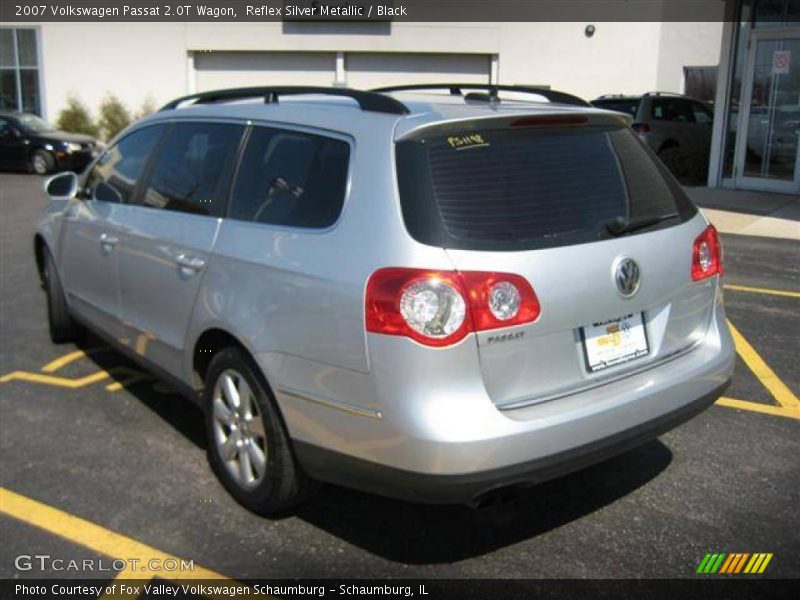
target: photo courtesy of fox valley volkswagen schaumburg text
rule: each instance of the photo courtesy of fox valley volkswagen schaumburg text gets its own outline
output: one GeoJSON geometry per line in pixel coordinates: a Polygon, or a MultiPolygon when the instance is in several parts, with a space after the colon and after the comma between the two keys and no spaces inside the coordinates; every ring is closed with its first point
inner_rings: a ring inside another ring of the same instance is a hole
{"type": "Polygon", "coordinates": [[[142,599],[336,596],[440,599],[566,597],[784,598],[800,572],[797,513],[800,502],[800,228],[800,6],[792,0],[511,1],[165,0],[16,2],[0,4],[0,248],[0,598],[142,599]]]}

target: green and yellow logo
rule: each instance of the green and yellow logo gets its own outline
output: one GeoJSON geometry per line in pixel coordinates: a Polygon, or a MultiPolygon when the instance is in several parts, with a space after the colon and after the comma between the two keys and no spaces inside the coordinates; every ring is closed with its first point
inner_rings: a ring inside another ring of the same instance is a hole
{"type": "Polygon", "coordinates": [[[707,553],[697,569],[696,573],[701,574],[759,574],[764,573],[767,566],[773,557],[773,553],[707,553]]]}

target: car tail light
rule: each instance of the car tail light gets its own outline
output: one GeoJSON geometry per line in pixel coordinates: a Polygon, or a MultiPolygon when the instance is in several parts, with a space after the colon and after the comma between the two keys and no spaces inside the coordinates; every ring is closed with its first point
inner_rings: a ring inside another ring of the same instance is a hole
{"type": "Polygon", "coordinates": [[[460,272],[469,294],[471,311],[475,332],[533,322],[537,319],[540,313],[540,305],[532,287],[528,281],[521,276],[502,273],[470,272],[460,272]]]}
{"type": "Polygon", "coordinates": [[[697,281],[705,279],[716,274],[723,275],[722,254],[722,249],[716,228],[711,224],[694,240],[693,249],[691,275],[693,280],[697,281]]]}
{"type": "Polygon", "coordinates": [[[631,127],[635,133],[640,134],[648,133],[652,130],[649,125],[645,123],[632,123],[631,127]]]}
{"type": "Polygon", "coordinates": [[[366,325],[369,332],[409,337],[423,344],[438,347],[454,344],[464,338],[470,331],[480,331],[532,322],[539,316],[540,307],[532,287],[525,279],[517,275],[498,273],[444,271],[398,268],[386,268],[375,271],[368,281],[366,293],[366,325]]]}

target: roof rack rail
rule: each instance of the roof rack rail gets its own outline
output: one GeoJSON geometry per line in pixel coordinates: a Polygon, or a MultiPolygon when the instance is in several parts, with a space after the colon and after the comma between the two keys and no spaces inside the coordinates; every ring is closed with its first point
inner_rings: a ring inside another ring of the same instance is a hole
{"type": "Polygon", "coordinates": [[[382,93],[404,91],[436,89],[448,89],[451,95],[463,95],[461,90],[487,90],[491,98],[497,98],[499,91],[505,91],[540,95],[555,103],[567,104],[581,106],[590,106],[588,102],[574,95],[541,87],[512,85],[462,83],[442,83],[438,84],[415,84],[383,87],[369,90],[382,93]]]}
{"type": "Polygon", "coordinates": [[[685,95],[680,93],[675,92],[661,91],[651,91],[643,94],[643,96],[671,96],[682,97],[685,95]]]}
{"type": "Polygon", "coordinates": [[[406,114],[410,112],[408,108],[398,100],[382,94],[366,91],[337,87],[297,86],[267,86],[263,87],[253,87],[222,89],[193,94],[174,99],[162,107],[161,111],[174,109],[187,102],[194,104],[208,104],[263,97],[265,103],[277,103],[280,96],[316,94],[351,98],[355,100],[362,110],[393,114],[406,114]]]}

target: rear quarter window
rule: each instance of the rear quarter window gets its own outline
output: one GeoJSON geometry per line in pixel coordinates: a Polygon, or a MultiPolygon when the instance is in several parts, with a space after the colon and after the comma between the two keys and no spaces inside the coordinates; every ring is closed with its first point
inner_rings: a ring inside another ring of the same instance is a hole
{"type": "Polygon", "coordinates": [[[346,192],[350,149],[349,144],[342,140],[295,131],[257,127],[252,130],[240,164],[229,213],[229,218],[259,223],[316,229],[329,227],[337,221],[342,210],[346,192]]]}
{"type": "Polygon", "coordinates": [[[398,184],[403,215],[409,233],[417,240],[427,244],[458,249],[523,250],[596,241],[607,235],[605,224],[617,218],[634,219],[677,214],[675,218],[641,231],[674,225],[693,216],[696,211],[679,186],[627,127],[580,127],[468,130],[431,133],[417,139],[397,143],[398,184]]]}

